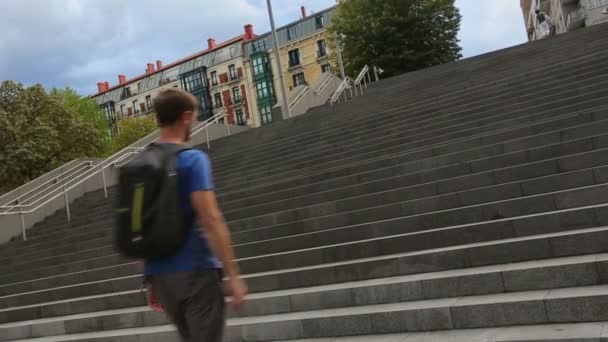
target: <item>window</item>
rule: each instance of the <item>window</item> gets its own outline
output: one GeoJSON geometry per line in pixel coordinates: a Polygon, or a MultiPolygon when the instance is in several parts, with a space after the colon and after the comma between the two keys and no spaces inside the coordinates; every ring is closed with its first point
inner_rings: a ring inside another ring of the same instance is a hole
{"type": "Polygon", "coordinates": [[[263,74],[266,71],[265,66],[265,60],[266,60],[265,56],[258,56],[252,60],[252,65],[254,76],[258,76],[263,74]]]}
{"type": "Polygon", "coordinates": [[[252,43],[253,51],[255,52],[262,51],[266,51],[268,48],[266,39],[260,39],[262,40],[255,41],[252,43]]]}
{"type": "Polygon", "coordinates": [[[256,84],[256,90],[257,98],[260,99],[264,99],[268,98],[273,97],[273,90],[270,82],[266,81],[262,81],[256,84]]]}
{"type": "Polygon", "coordinates": [[[211,72],[211,75],[212,85],[218,85],[219,81],[218,83],[218,78],[217,73],[218,72],[215,71],[211,72]]]}
{"type": "Polygon", "coordinates": [[[287,37],[288,41],[290,41],[296,39],[297,35],[297,31],[295,26],[293,26],[287,29],[287,37]]]}
{"type": "Polygon", "coordinates": [[[270,106],[265,106],[260,108],[260,113],[262,124],[268,124],[272,122],[273,121],[272,114],[272,107],[270,106]]]}
{"type": "Polygon", "coordinates": [[[185,91],[192,92],[204,88],[205,84],[203,77],[204,72],[200,70],[196,70],[180,76],[182,77],[182,86],[185,91]]]}
{"type": "Polygon", "coordinates": [[[237,121],[237,125],[241,125],[241,126],[246,124],[245,119],[243,115],[243,110],[241,109],[237,109],[235,112],[236,117],[237,121]]]}
{"type": "Polygon", "coordinates": [[[243,102],[242,101],[241,92],[239,87],[234,87],[232,90],[233,95],[233,99],[235,104],[243,102]]]}
{"type": "Polygon", "coordinates": [[[223,106],[222,102],[222,98],[220,93],[215,93],[214,95],[215,103],[215,107],[217,108],[221,108],[223,106]]]}
{"type": "Polygon", "coordinates": [[[288,52],[289,58],[289,67],[292,67],[300,65],[300,54],[299,49],[295,49],[288,52]]]}
{"type": "Polygon", "coordinates": [[[120,110],[123,117],[127,116],[127,112],[126,105],[125,106],[124,104],[120,106],[120,110]]]}
{"type": "Polygon", "coordinates": [[[131,97],[131,91],[130,87],[125,87],[124,90],[124,97],[126,98],[131,97]]]}
{"type": "Polygon", "coordinates": [[[152,109],[153,103],[152,105],[152,100],[150,95],[149,95],[147,96],[146,97],[146,101],[147,107],[150,111],[152,109]]]}
{"type": "Polygon", "coordinates": [[[134,114],[139,114],[140,112],[140,108],[138,100],[134,100],[133,102],[133,106],[134,114]]]}
{"type": "Polygon", "coordinates": [[[319,58],[326,57],[327,55],[327,53],[326,44],[324,40],[320,40],[318,41],[317,42],[317,57],[319,58]]]}
{"type": "Polygon", "coordinates": [[[327,73],[331,72],[331,68],[330,64],[325,64],[321,66],[322,73],[327,73]]]}
{"type": "Polygon", "coordinates": [[[323,16],[319,16],[315,18],[315,23],[316,29],[321,29],[325,27],[325,23],[324,18],[323,16]]]}
{"type": "Polygon", "coordinates": [[[138,93],[142,92],[142,86],[141,82],[138,82],[137,85],[137,89],[138,93]]]}
{"type": "Polygon", "coordinates": [[[238,78],[238,76],[236,72],[235,65],[230,65],[229,68],[229,74],[230,80],[234,80],[238,78]]]}
{"type": "Polygon", "coordinates": [[[295,75],[294,74],[293,79],[294,87],[298,87],[297,86],[306,84],[305,77],[304,73],[300,73],[295,75]]]}

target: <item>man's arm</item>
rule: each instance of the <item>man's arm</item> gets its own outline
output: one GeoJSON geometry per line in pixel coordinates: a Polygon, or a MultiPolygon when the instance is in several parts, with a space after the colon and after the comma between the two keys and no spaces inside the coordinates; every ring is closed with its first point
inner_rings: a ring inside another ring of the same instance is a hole
{"type": "Polygon", "coordinates": [[[214,254],[220,259],[223,264],[225,274],[228,277],[227,284],[233,298],[233,304],[237,306],[242,303],[247,292],[247,289],[244,283],[240,278],[240,271],[236,262],[229,230],[224,220],[222,212],[219,208],[214,191],[196,191],[191,194],[191,201],[197,217],[202,224],[205,235],[214,254]]]}

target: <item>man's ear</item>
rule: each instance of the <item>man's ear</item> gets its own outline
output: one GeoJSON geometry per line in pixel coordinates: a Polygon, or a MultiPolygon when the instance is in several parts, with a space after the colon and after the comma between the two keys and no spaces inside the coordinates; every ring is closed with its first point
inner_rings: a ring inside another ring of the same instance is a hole
{"type": "Polygon", "coordinates": [[[192,111],[187,111],[183,113],[182,114],[182,120],[185,124],[189,124],[193,122],[195,118],[195,113],[192,111]]]}

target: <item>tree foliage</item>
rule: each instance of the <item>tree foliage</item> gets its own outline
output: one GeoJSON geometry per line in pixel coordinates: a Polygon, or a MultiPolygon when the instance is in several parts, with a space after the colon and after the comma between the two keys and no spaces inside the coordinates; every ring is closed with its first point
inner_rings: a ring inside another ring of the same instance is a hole
{"type": "MultiPolygon", "coordinates": [[[[345,68],[348,75],[354,76],[366,65],[376,65],[384,70],[383,76],[391,76],[432,66],[458,60],[461,56],[461,48],[457,37],[460,28],[461,16],[455,5],[455,0],[348,0],[341,2],[332,18],[330,33],[337,33],[340,38],[339,43],[342,49],[345,68]]],[[[330,40],[335,35],[330,34],[330,40]]]]}
{"type": "Polygon", "coordinates": [[[152,113],[148,115],[137,117],[131,117],[118,121],[118,134],[111,139],[110,153],[115,153],[128,146],[140,139],[155,131],[157,128],[155,117],[152,113]]]}
{"type": "Polygon", "coordinates": [[[0,84],[0,187],[4,190],[11,189],[37,177],[73,159],[96,156],[101,153],[104,145],[102,132],[95,121],[87,116],[94,115],[94,110],[84,116],[78,109],[82,106],[89,106],[86,100],[80,100],[73,98],[71,93],[58,91],[50,96],[39,84],[28,88],[15,82],[5,81],[0,84]]]}

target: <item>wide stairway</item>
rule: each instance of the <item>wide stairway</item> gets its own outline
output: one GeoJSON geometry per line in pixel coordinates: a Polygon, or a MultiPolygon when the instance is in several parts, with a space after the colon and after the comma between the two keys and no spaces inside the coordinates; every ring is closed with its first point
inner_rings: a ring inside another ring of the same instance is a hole
{"type": "MultiPolygon", "coordinates": [[[[604,25],[374,83],[365,95],[342,105],[321,108],[310,114],[214,142],[211,152],[219,197],[233,233],[236,252],[252,294],[242,311],[230,313],[225,341],[441,341],[604,341],[608,336],[608,43],[608,25],[604,25]]],[[[141,287],[140,264],[122,258],[112,249],[112,190],[108,201],[101,191],[89,193],[74,204],[72,225],[67,225],[65,213],[60,211],[29,231],[30,240],[12,242],[0,248],[0,341],[179,341],[164,316],[147,308],[141,287]]]]}

